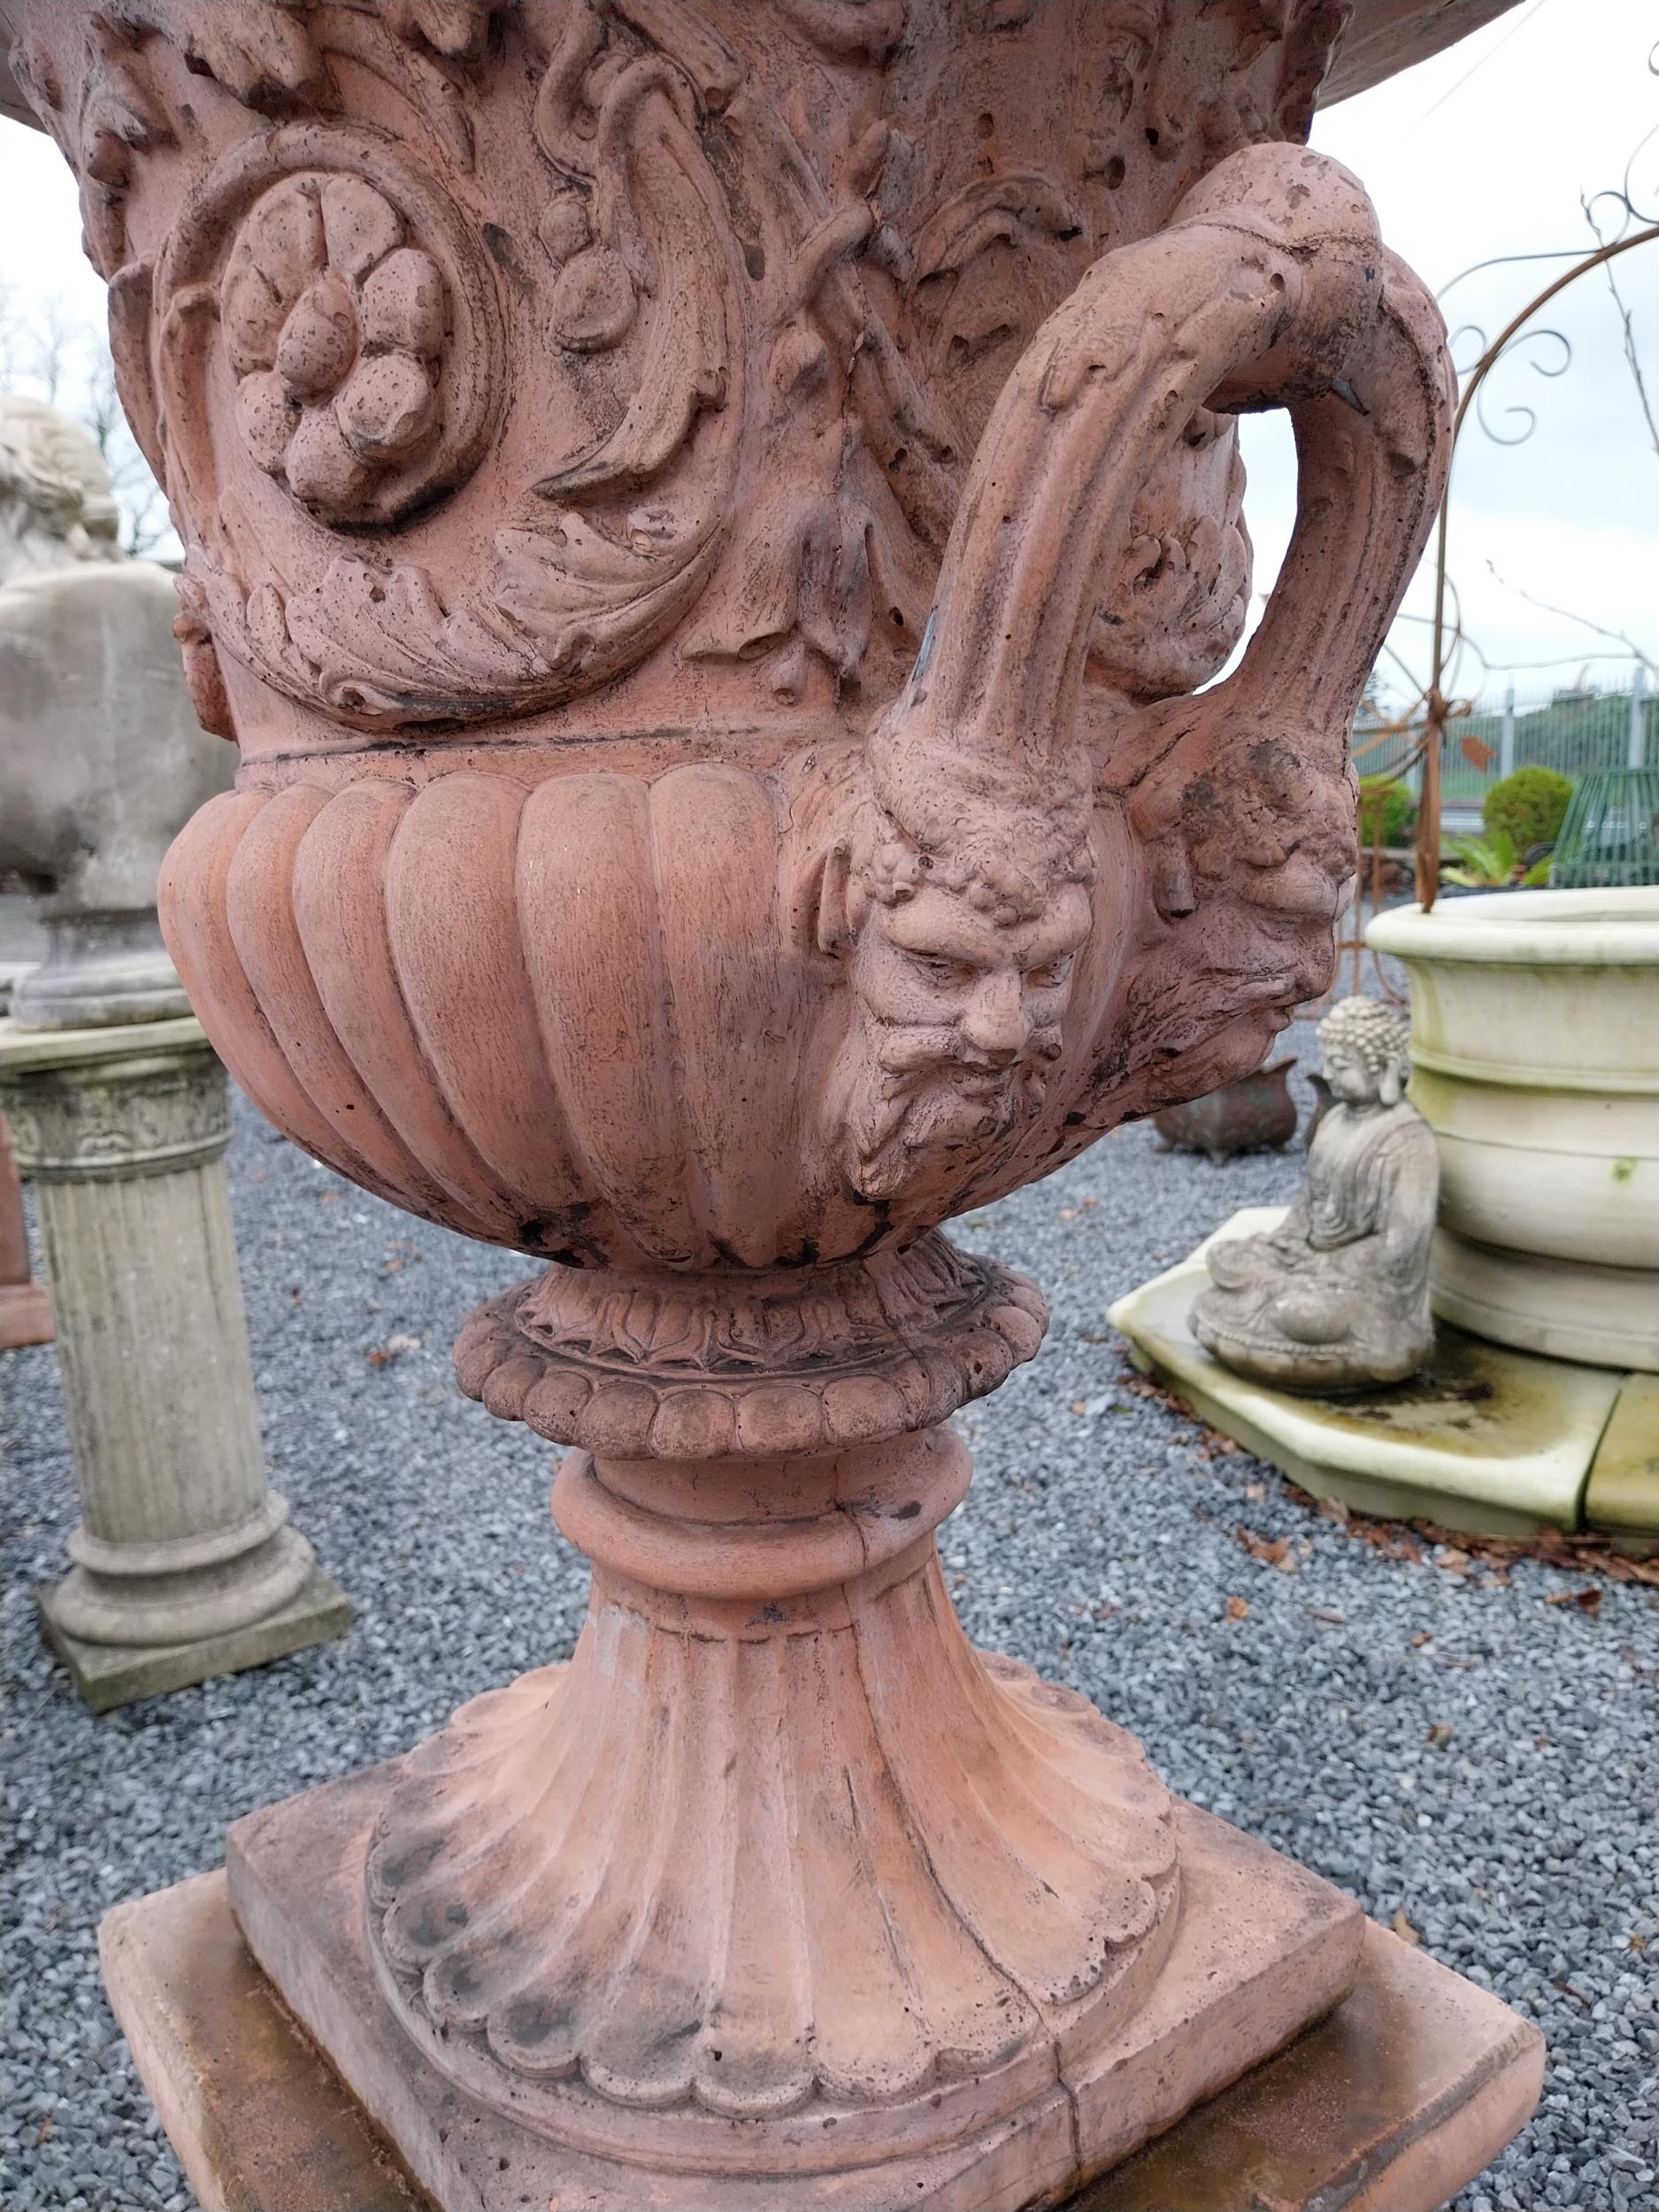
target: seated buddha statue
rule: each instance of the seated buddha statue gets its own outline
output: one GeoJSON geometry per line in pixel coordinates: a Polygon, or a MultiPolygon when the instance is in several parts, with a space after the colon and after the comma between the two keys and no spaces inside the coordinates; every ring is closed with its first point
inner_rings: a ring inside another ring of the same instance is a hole
{"type": "Polygon", "coordinates": [[[1402,1380],[1424,1363],[1434,1341],[1428,1289],[1428,1259],[1438,1196],[1439,1162],[1433,1132],[1403,1094],[1409,1066],[1407,1023],[1381,1002],[1355,996],[1337,1004],[1318,1028],[1324,1071],[1333,1100],[1310,1146],[1304,1186],[1282,1223],[1267,1233],[1213,1244],[1206,1257],[1211,1282],[1194,1303],[1193,1333],[1222,1364],[1253,1379],[1295,1391],[1346,1391],[1402,1380]]]}

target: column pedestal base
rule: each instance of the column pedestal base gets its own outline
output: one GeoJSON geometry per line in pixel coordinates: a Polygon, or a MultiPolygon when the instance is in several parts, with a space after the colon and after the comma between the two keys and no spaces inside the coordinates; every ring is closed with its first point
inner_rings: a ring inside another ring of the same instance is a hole
{"type": "Polygon", "coordinates": [[[267,1663],[311,1646],[345,1636],[354,1619],[349,1599],[329,1575],[315,1566],[296,1595],[272,1614],[232,1631],[179,1644],[142,1646],[94,1643],[66,1632],[54,1618],[55,1586],[42,1586],[36,1592],[43,1637],[68,1671],[77,1692],[95,1712],[102,1712],[267,1663]]]}
{"type": "MultiPolygon", "coordinates": [[[[1530,2113],[1542,2078],[1542,2044],[1535,2031],[1493,1998],[1375,1927],[1366,1927],[1356,1988],[1331,2016],[1227,2087],[1243,2017],[1259,2051],[1294,2031],[1300,1985],[1320,1975],[1323,1952],[1352,1943],[1352,1906],[1322,1882],[1208,1815],[1183,1807],[1184,1926],[1158,1986],[1087,2083],[1056,2091],[1012,2123],[932,2155],[904,2177],[904,2200],[941,2212],[1006,2212],[1060,2200],[1083,2183],[1075,2212],[1233,2212],[1244,2200],[1285,2212],[1340,2203],[1355,2212],[1430,2212],[1481,2170],[1530,2113]]],[[[801,2185],[781,2177],[655,2176],[566,2150],[472,2101],[432,2069],[401,2032],[381,2000],[363,1931],[363,1862],[370,1830],[398,1770],[388,1765],[307,1793],[232,1828],[227,1878],[216,1872],[115,1909],[99,1934],[107,1985],[146,2085],[204,2207],[309,2212],[324,2200],[375,2212],[421,2203],[511,2212],[557,2203],[590,2212],[635,2212],[643,2199],[690,2212],[769,2212],[801,2185]]],[[[890,2165],[812,2176],[810,2200],[840,2212],[892,2212],[895,2169],[890,2165]]]]}

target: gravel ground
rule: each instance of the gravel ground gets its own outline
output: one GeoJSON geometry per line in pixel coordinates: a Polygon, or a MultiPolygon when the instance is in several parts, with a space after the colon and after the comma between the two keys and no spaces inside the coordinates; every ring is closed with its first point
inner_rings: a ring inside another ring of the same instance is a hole
{"type": "MultiPolygon", "coordinates": [[[[1309,1508],[1255,1460],[1205,1454],[1202,1432],[1156,1401],[1121,1388],[1122,1348],[1103,1321],[1112,1298],[1176,1258],[1235,1207],[1289,1198],[1301,1156],[1208,1163],[1156,1153],[1148,1130],[1131,1129],[958,1232],[1036,1277],[1051,1298],[1055,1323],[1041,1358],[963,1420],[977,1450],[978,1482],[941,1541],[968,1630],[1087,1692],[1139,1735],[1174,1788],[1318,1869],[1386,1923],[1402,1913],[1432,1954],[1501,1994],[1544,2030],[1552,2067],[1540,2115],[1458,2208],[1576,2206],[1616,2212],[1655,2202],[1650,2075],[1659,2040],[1648,1958],[1656,1955],[1653,1723],[1659,1599],[1642,1586],[1607,1586],[1596,1612],[1548,1601],[1583,1580],[1523,1560],[1509,1582],[1381,1555],[1309,1508]],[[1291,1540],[1292,1574],[1250,1555],[1239,1532],[1291,1540]]],[[[84,1711],[36,1638],[30,1585],[59,1571],[74,1498],[53,1352],[23,1351],[0,1361],[0,1456],[5,1460],[5,1749],[12,1957],[5,1987],[0,2201],[9,2211],[183,2212],[192,2202],[101,1996],[93,1932],[107,1907],[219,1862],[227,1822],[265,1802],[411,1746],[475,1692],[570,1649],[582,1613],[585,1570],[549,1524],[549,1448],[457,1396],[447,1348],[467,1307],[526,1270],[524,1263],[405,1218],[320,1170],[241,1108],[230,1164],[270,1472],[359,1613],[349,1640],[97,1720],[84,1711]],[[419,1344],[377,1365],[368,1356],[398,1335],[419,1344]]]]}

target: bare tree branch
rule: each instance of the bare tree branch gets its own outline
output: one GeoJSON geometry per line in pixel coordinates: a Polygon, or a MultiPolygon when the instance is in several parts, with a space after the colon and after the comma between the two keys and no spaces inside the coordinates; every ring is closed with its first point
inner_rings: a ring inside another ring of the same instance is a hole
{"type": "Polygon", "coordinates": [[[127,426],[118,396],[107,339],[101,326],[69,313],[55,296],[25,305],[15,286],[0,284],[0,388],[30,394],[77,419],[93,438],[104,461],[122,518],[121,542],[130,555],[176,560],[176,542],[165,499],[127,426]]]}
{"type": "MultiPolygon", "coordinates": [[[[1621,322],[1623,349],[1634,383],[1640,404],[1655,455],[1659,457],[1659,426],[1651,400],[1635,334],[1632,312],[1619,288],[1611,261],[1602,265],[1615,307],[1621,322]]],[[[1600,243],[1605,243],[1594,213],[1594,202],[1581,195],[1580,204],[1586,222],[1600,243]]],[[[1628,193],[1630,172],[1637,157],[1633,156],[1626,172],[1626,190],[1614,196],[1623,204],[1627,218],[1635,212],[1628,193]]]]}
{"type": "Polygon", "coordinates": [[[1650,673],[1659,672],[1659,668],[1651,657],[1624,632],[1608,627],[1574,611],[1548,603],[1511,583],[1498,572],[1494,562],[1488,559],[1486,565],[1489,572],[1502,587],[1543,611],[1581,626],[1624,647],[1631,657],[1641,662],[1650,673]]]}
{"type": "Polygon", "coordinates": [[[1602,265],[1613,299],[1621,320],[1624,352],[1635,385],[1639,401],[1655,455],[1659,457],[1659,426],[1649,395],[1636,340],[1632,312],[1620,292],[1611,262],[1602,265]]]}

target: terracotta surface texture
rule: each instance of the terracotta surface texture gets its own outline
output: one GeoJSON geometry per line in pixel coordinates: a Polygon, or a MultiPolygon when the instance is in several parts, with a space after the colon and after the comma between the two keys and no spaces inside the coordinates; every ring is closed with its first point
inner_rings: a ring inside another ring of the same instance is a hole
{"type": "MultiPolygon", "coordinates": [[[[1358,1921],[1323,1885],[1260,1854],[1259,1907],[1225,1904],[1205,1835],[1109,1720],[965,1642],[941,1586],[932,1533],[969,1479],[949,1417],[1037,1350],[1046,1317],[1032,1286],[951,1248],[938,1225],[1057,1165],[1116,1124],[1245,1075],[1331,970],[1333,923],[1355,863],[1350,716],[1443,484],[1452,377],[1433,303],[1383,244],[1360,184],[1301,142],[1352,12],[1320,0],[1241,12],[1128,0],[412,0],[387,7],[9,0],[14,76],[81,175],[88,250],[108,280],[121,391],[185,539],[179,633],[201,718],[240,743],[238,787],[196,814],[163,871],[163,925],[195,1009],[237,1080],[297,1143],[395,1203],[546,1263],[462,1331],[458,1372],[491,1410],[568,1445],[553,1511],[595,1566],[591,1612],[573,1661],[480,1700],[373,1793],[360,1893],[338,1896],[323,1792],[264,1885],[240,1846],[237,1909],[300,2018],[450,2202],[510,2201],[433,2147],[446,2100],[554,2163],[594,2160],[667,2203],[980,2204],[1062,2192],[1329,2010],[1353,1977],[1358,1921]],[[1251,588],[1236,416],[1287,408],[1302,455],[1297,529],[1262,626],[1225,683],[1251,588]]],[[[1369,10],[1367,32],[1404,36],[1410,9],[1369,10]]]]}

